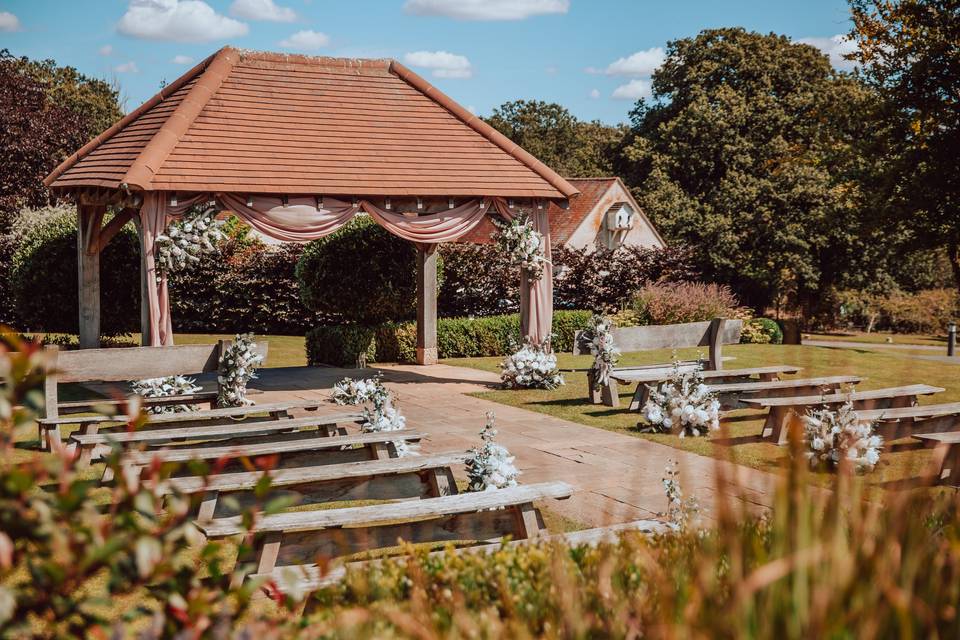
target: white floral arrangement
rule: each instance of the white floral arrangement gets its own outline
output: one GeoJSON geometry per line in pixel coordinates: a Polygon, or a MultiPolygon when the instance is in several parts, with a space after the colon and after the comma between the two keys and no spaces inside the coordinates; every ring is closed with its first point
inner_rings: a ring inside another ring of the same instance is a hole
{"type": "Polygon", "coordinates": [[[619,349],[615,346],[612,333],[613,323],[609,318],[599,314],[594,314],[591,318],[586,332],[589,340],[590,350],[595,359],[592,367],[594,388],[598,389],[607,383],[620,355],[619,349]]]}
{"type": "Polygon", "coordinates": [[[647,430],[674,433],[683,438],[687,436],[704,436],[711,430],[719,429],[720,403],[715,394],[709,392],[703,381],[702,371],[700,367],[690,373],[681,374],[679,363],[674,362],[674,371],[669,381],[659,387],[647,385],[650,390],[650,398],[641,411],[648,422],[647,430]]]}
{"type": "Polygon", "coordinates": [[[481,446],[472,448],[468,452],[471,456],[466,463],[466,469],[469,482],[468,491],[488,491],[517,485],[520,472],[513,463],[515,459],[506,448],[496,443],[495,439],[497,432],[494,426],[495,418],[493,412],[487,412],[485,428],[480,433],[482,442],[481,446]]]}
{"type": "Polygon", "coordinates": [[[368,402],[384,402],[390,393],[383,385],[379,374],[377,377],[364,379],[346,377],[335,383],[332,393],[332,400],[339,405],[359,405],[368,402]]]}
{"type": "MultiPolygon", "coordinates": [[[[370,403],[372,406],[364,408],[363,413],[364,422],[361,426],[362,431],[370,433],[401,430],[406,428],[406,419],[394,404],[394,398],[390,392],[382,383],[380,375],[374,378],[360,379],[343,378],[334,385],[332,398],[338,405],[358,405],[370,403]]],[[[416,447],[405,441],[399,440],[392,443],[399,456],[417,455],[416,447]]]]}
{"type": "Polygon", "coordinates": [[[527,214],[522,213],[507,222],[501,222],[496,217],[492,218],[498,231],[491,236],[495,241],[499,249],[505,253],[513,264],[522,268],[534,281],[541,277],[545,265],[549,263],[545,255],[545,240],[543,235],[534,229],[533,222],[527,214]]]}
{"type": "MultiPolygon", "coordinates": [[[[145,379],[131,382],[130,387],[134,393],[144,398],[157,398],[191,394],[200,392],[202,388],[197,385],[195,379],[180,375],[145,379]]],[[[195,405],[185,404],[180,405],[150,406],[145,409],[147,413],[155,415],[174,413],[181,413],[198,410],[195,405]]]]}
{"type": "Polygon", "coordinates": [[[218,379],[219,391],[217,402],[218,407],[227,407],[250,406],[256,403],[246,397],[246,386],[249,381],[256,378],[256,369],[262,365],[264,356],[255,350],[255,343],[252,334],[238,334],[230,345],[220,354],[218,379]]]}
{"type": "Polygon", "coordinates": [[[564,380],[558,369],[556,355],[544,347],[527,342],[520,350],[504,359],[501,364],[501,380],[504,388],[535,388],[551,390],[564,384],[564,380]]]}
{"type": "Polygon", "coordinates": [[[804,442],[808,450],[804,452],[813,468],[838,468],[844,459],[848,460],[857,472],[872,471],[879,461],[883,441],[882,437],[874,433],[874,423],[859,420],[852,404],[848,401],[838,409],[824,408],[810,411],[802,418],[804,442]]]}
{"type": "Polygon", "coordinates": [[[186,269],[199,262],[203,255],[218,252],[217,245],[226,237],[222,230],[226,222],[217,219],[217,208],[211,203],[193,206],[180,218],[171,223],[155,240],[155,249],[157,277],[186,269]]]}

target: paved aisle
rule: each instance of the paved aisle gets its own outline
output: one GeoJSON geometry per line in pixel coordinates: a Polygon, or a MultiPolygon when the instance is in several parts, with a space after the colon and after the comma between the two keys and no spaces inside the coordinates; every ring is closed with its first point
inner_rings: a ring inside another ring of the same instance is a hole
{"type": "MultiPolygon", "coordinates": [[[[716,464],[714,460],[635,437],[569,422],[561,419],[468,396],[472,392],[487,390],[499,380],[494,374],[473,369],[440,365],[425,367],[399,365],[382,367],[385,381],[396,397],[410,427],[430,434],[421,446],[424,453],[467,449],[477,444],[487,411],[495,411],[498,439],[514,455],[524,483],[563,479],[576,487],[578,493],[570,500],[552,503],[552,510],[591,526],[653,517],[667,507],[661,480],[668,459],[679,461],[685,493],[695,495],[709,514],[716,491],[716,464]]],[[[250,385],[265,392],[255,398],[260,403],[287,399],[328,397],[334,382],[342,377],[373,373],[368,371],[305,367],[260,370],[260,378],[250,385]]],[[[740,492],[753,509],[769,505],[773,475],[734,465],[727,465],[723,468],[736,477],[740,492]]]]}

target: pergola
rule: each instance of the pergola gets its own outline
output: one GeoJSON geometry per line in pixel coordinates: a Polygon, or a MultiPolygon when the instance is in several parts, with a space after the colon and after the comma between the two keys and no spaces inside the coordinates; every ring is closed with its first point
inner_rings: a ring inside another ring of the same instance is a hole
{"type": "MultiPolygon", "coordinates": [[[[288,241],[308,241],[333,232],[362,210],[394,234],[415,243],[418,249],[418,362],[428,364],[436,362],[436,245],[463,237],[493,211],[507,218],[525,211],[549,242],[548,201],[564,203],[579,192],[559,175],[404,66],[392,60],[339,59],[247,51],[226,47],[213,54],[67,159],[44,180],[51,189],[73,198],[79,207],[78,262],[81,349],[99,345],[99,253],[126,222],[135,221],[141,238],[141,324],[144,345],[172,344],[173,337],[165,277],[156,277],[153,239],[193,204],[210,201],[236,214],[263,233],[288,241]],[[108,206],[118,213],[103,225],[108,206]]],[[[540,280],[521,282],[521,321],[523,334],[538,342],[548,337],[553,300],[550,268],[540,280]]]]}

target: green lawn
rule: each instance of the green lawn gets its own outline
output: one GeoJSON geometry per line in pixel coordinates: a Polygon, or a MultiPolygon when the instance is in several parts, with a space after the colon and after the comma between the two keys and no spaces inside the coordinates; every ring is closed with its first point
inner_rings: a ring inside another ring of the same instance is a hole
{"type": "MultiPolygon", "coordinates": [[[[586,373],[565,373],[566,385],[553,391],[531,390],[516,391],[504,390],[480,393],[480,397],[596,427],[617,431],[707,456],[730,455],[736,462],[764,470],[777,470],[787,451],[770,443],[751,441],[760,431],[764,415],[758,411],[744,410],[727,413],[723,419],[721,431],[706,438],[684,438],[663,434],[642,434],[637,428],[640,414],[626,410],[633,389],[621,389],[621,408],[614,409],[586,402],[586,373]]],[[[913,359],[901,354],[851,349],[786,345],[735,345],[724,349],[724,355],[736,357],[726,367],[736,368],[778,364],[798,365],[804,369],[797,376],[818,377],[828,375],[855,374],[866,378],[858,388],[862,390],[915,383],[925,383],[947,388],[945,393],[921,398],[921,404],[960,401],[960,366],[913,359]]],[[[915,477],[929,463],[931,452],[894,446],[885,448],[880,467],[866,479],[873,485],[892,486],[895,481],[915,477]]],[[[621,365],[644,364],[670,361],[673,351],[662,350],[625,354],[621,359],[621,365]]],[[[446,364],[467,366],[499,373],[499,358],[447,359],[446,364]]],[[[591,357],[559,354],[560,369],[586,368],[590,366],[591,357]]],[[[695,357],[698,350],[689,349],[676,352],[679,358],[695,357]]]]}

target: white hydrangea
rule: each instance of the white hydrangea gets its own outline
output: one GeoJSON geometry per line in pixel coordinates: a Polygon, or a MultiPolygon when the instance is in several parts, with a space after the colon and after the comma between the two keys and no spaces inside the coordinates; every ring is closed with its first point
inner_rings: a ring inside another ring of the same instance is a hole
{"type": "Polygon", "coordinates": [[[517,469],[514,463],[515,458],[509,454],[508,450],[494,441],[497,432],[494,426],[495,416],[489,411],[486,415],[486,423],[484,428],[480,433],[482,444],[469,450],[471,456],[466,463],[466,469],[469,482],[468,491],[488,491],[506,487],[516,486],[518,478],[521,472],[517,469]]]}
{"type": "Polygon", "coordinates": [[[594,388],[599,388],[607,383],[620,355],[619,349],[615,346],[612,333],[613,324],[611,320],[599,314],[594,314],[591,319],[587,331],[591,353],[594,357],[592,368],[594,375],[594,388]]]}
{"type": "Polygon", "coordinates": [[[383,403],[389,394],[379,376],[366,379],[354,379],[346,377],[334,384],[332,395],[333,401],[339,405],[359,405],[368,402],[383,403]]]}
{"type": "Polygon", "coordinates": [[[199,262],[202,255],[216,253],[218,244],[226,237],[222,230],[226,222],[217,219],[217,210],[213,203],[193,206],[179,219],[171,223],[155,240],[156,267],[158,280],[164,275],[188,268],[199,262]]]}
{"type": "Polygon", "coordinates": [[[564,380],[557,367],[556,355],[543,347],[527,343],[517,352],[506,357],[501,364],[501,378],[504,388],[528,388],[553,389],[564,384],[564,380]]]}
{"type": "MultiPolygon", "coordinates": [[[[153,398],[192,394],[200,392],[202,388],[197,385],[195,379],[179,375],[146,379],[131,382],[130,387],[135,394],[145,398],[153,398]]],[[[198,410],[195,405],[181,404],[182,405],[151,406],[146,408],[147,413],[157,415],[172,413],[180,413],[198,410]]]]}
{"type": "MultiPolygon", "coordinates": [[[[363,413],[364,421],[361,427],[363,432],[379,432],[400,430],[406,428],[406,419],[395,405],[393,396],[382,383],[380,376],[374,378],[362,379],[343,378],[334,385],[332,399],[339,405],[359,405],[369,403],[373,406],[364,408],[363,413]]],[[[398,440],[392,443],[400,456],[417,455],[417,447],[407,442],[398,440]]]]}
{"type": "Polygon", "coordinates": [[[803,438],[807,448],[805,454],[813,468],[837,468],[845,457],[857,472],[872,471],[879,461],[883,441],[882,437],[874,433],[875,424],[859,420],[851,402],[847,402],[838,409],[825,408],[808,412],[802,419],[804,431],[803,438]]]}
{"type": "Polygon", "coordinates": [[[249,381],[256,378],[256,369],[263,363],[263,356],[254,349],[255,344],[252,334],[238,334],[231,345],[220,355],[218,380],[219,388],[217,403],[218,407],[226,407],[249,406],[256,403],[246,397],[246,386],[249,381]]]}
{"type": "Polygon", "coordinates": [[[542,234],[535,230],[532,221],[527,214],[522,213],[508,222],[501,222],[496,218],[492,218],[498,229],[491,237],[496,241],[497,245],[509,258],[512,264],[519,266],[534,280],[539,279],[543,272],[545,265],[549,263],[545,255],[545,240],[542,234]]]}
{"type": "Polygon", "coordinates": [[[681,374],[679,363],[675,362],[672,378],[660,387],[650,386],[650,398],[641,411],[649,424],[646,428],[653,431],[674,433],[682,438],[688,436],[704,436],[711,430],[719,429],[720,403],[715,394],[710,393],[704,384],[701,368],[686,374],[681,374]]]}

